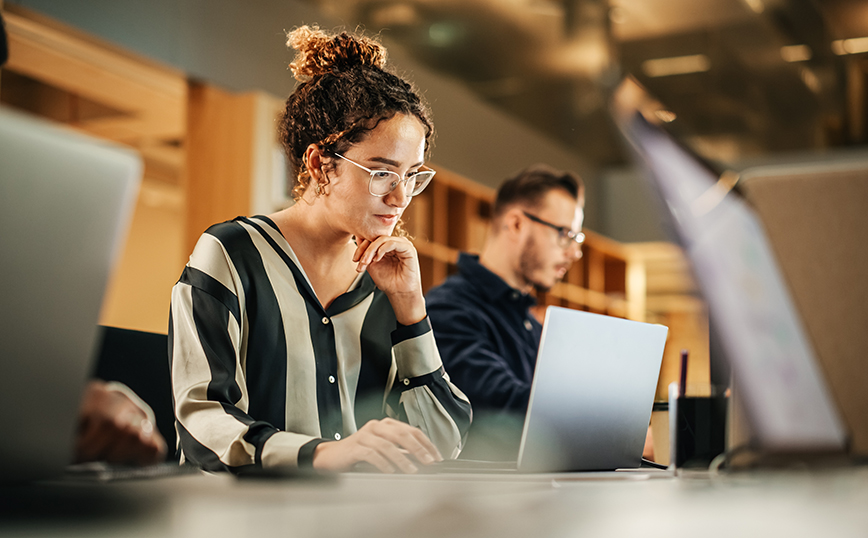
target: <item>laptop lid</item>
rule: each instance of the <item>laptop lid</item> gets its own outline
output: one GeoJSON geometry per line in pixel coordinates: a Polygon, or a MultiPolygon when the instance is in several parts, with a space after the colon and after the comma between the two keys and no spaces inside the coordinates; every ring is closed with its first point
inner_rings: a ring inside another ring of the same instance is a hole
{"type": "Polygon", "coordinates": [[[0,417],[0,482],[10,483],[58,475],[71,460],[80,398],[91,366],[101,305],[107,280],[126,233],[142,170],[140,158],[133,152],[0,107],[0,259],[0,407],[5,411],[0,417]]]}
{"type": "Polygon", "coordinates": [[[639,467],[659,375],[668,327],[558,307],[549,306],[547,310],[518,457],[518,471],[526,472],[599,471],[639,467]]]}
{"type": "Polygon", "coordinates": [[[849,435],[849,451],[855,455],[868,456],[868,376],[868,332],[865,327],[868,316],[868,278],[864,275],[868,262],[868,175],[868,151],[861,149],[814,155],[800,155],[801,162],[767,164],[740,171],[739,187],[761,219],[795,304],[799,312],[822,371],[849,435]]]}
{"type": "Polygon", "coordinates": [[[846,432],[818,366],[816,358],[760,223],[749,206],[731,189],[732,184],[717,175],[661,128],[648,120],[655,112],[654,100],[633,79],[625,79],[614,94],[613,105],[615,119],[637,163],[654,186],[671,218],[671,225],[691,263],[695,277],[708,305],[711,320],[735,379],[756,444],[770,452],[838,451],[845,447],[846,432]]]}

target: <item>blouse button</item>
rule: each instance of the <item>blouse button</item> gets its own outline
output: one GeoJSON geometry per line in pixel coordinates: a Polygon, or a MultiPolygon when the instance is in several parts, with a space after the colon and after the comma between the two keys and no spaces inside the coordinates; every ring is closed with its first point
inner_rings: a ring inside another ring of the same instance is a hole
{"type": "Polygon", "coordinates": [[[527,330],[531,331],[533,327],[531,321],[529,320],[525,320],[524,322],[524,326],[527,330]]]}
{"type": "Polygon", "coordinates": [[[335,377],[330,375],[328,378],[329,383],[335,383],[335,377]]]}
{"type": "Polygon", "coordinates": [[[335,433],[334,437],[336,440],[340,440],[341,438],[341,437],[340,433],[335,433]]]}
{"type": "Polygon", "coordinates": [[[330,322],[329,321],[328,317],[323,317],[322,319],[322,323],[325,325],[326,325],[330,322]]]}

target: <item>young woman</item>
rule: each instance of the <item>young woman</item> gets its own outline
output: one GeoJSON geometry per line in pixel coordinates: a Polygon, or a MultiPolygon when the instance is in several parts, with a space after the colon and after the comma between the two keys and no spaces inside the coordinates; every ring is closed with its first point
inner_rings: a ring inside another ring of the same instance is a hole
{"type": "Polygon", "coordinates": [[[393,233],[407,205],[428,183],[435,173],[423,165],[433,129],[427,108],[410,84],[385,69],[385,49],[371,39],[345,34],[329,35],[316,28],[302,27],[289,34],[288,44],[299,52],[291,67],[300,84],[289,98],[280,125],[280,136],[296,175],[293,206],[266,217],[240,218],[210,227],[199,240],[172,295],[170,350],[179,442],[183,458],[211,470],[239,470],[245,467],[313,466],[318,469],[345,470],[364,460],[385,472],[414,472],[419,465],[457,456],[470,421],[470,404],[444,372],[427,316],[421,288],[417,253],[409,240],[393,233]]]}

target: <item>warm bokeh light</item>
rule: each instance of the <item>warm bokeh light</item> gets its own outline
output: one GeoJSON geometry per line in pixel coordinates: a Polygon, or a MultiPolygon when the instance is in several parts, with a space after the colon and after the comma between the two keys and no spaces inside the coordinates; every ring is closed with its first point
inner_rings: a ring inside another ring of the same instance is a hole
{"type": "Polygon", "coordinates": [[[645,74],[650,77],[659,77],[708,71],[711,66],[710,58],[703,54],[692,55],[645,60],[642,64],[642,69],[645,74]]]}
{"type": "Polygon", "coordinates": [[[787,62],[798,62],[810,60],[812,57],[812,51],[809,46],[801,44],[802,45],[794,45],[781,47],[781,57],[787,62]]]}
{"type": "Polygon", "coordinates": [[[758,14],[765,12],[765,3],[761,0],[744,0],[744,3],[753,11],[758,14]]]}
{"type": "Polygon", "coordinates": [[[853,38],[841,40],[832,41],[832,49],[837,55],[856,54],[868,52],[868,37],[863,37],[859,38],[853,38]]]}

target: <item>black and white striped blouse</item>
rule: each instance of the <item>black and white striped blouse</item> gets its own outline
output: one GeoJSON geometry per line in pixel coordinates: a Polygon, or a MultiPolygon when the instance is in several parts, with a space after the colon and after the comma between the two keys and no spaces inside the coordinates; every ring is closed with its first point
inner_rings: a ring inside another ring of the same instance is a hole
{"type": "Polygon", "coordinates": [[[169,335],[170,355],[177,430],[183,459],[213,470],[235,470],[247,466],[310,466],[316,444],[350,435],[368,420],[391,416],[423,429],[445,458],[456,458],[470,422],[470,403],[445,374],[428,319],[410,326],[398,325],[388,299],[365,271],[326,310],[322,307],[288,243],[270,218],[237,218],[211,227],[201,236],[178,283],[173,288],[169,335]]]}

